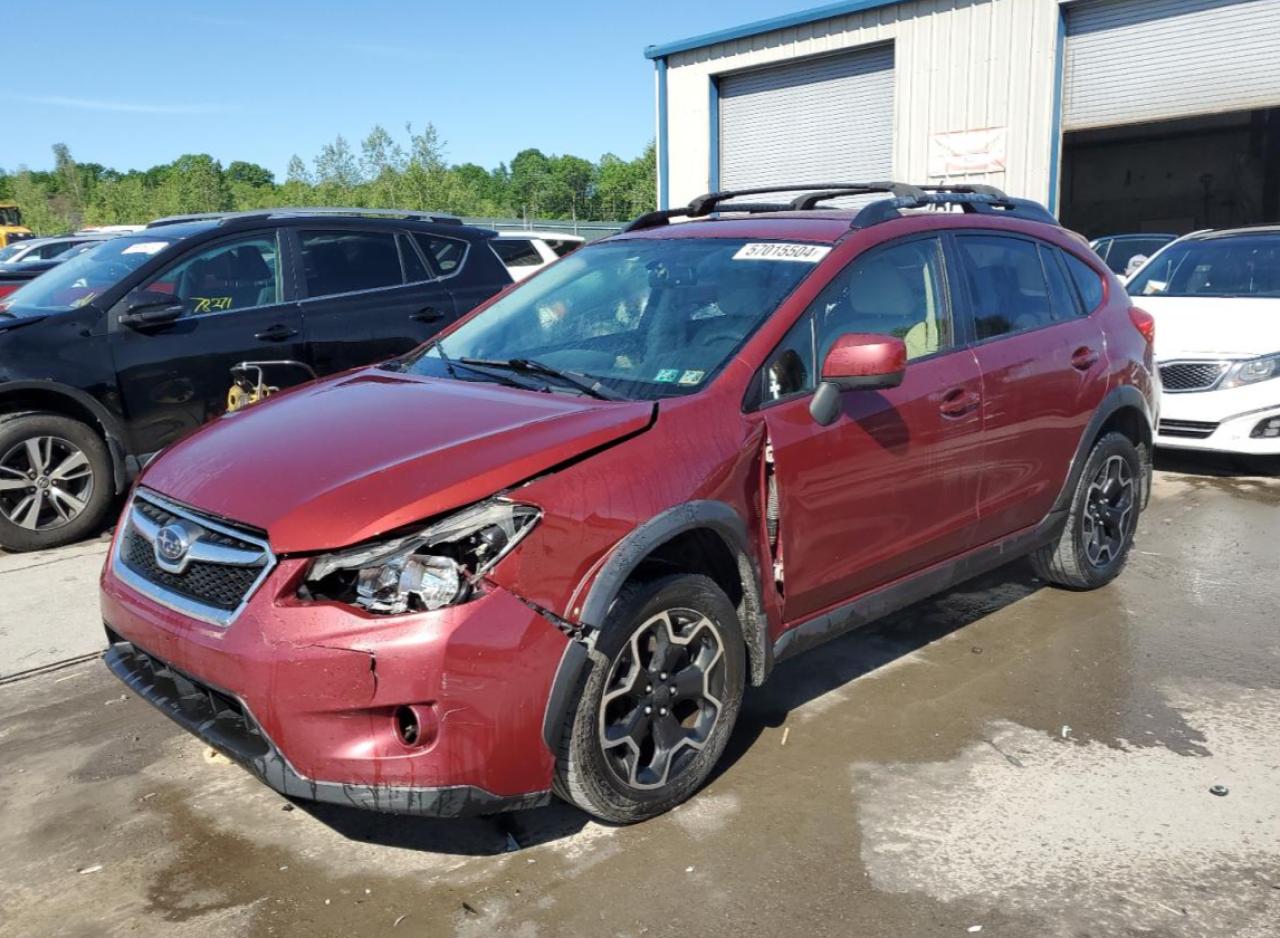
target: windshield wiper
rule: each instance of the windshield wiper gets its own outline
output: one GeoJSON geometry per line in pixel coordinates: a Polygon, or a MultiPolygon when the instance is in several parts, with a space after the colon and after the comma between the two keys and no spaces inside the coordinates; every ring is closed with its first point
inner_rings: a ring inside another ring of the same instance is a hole
{"type": "Polygon", "coordinates": [[[465,365],[507,369],[518,372],[540,375],[557,379],[596,399],[610,401],[624,401],[628,398],[604,386],[601,382],[581,373],[560,370],[531,358],[513,358],[504,360],[475,358],[463,358],[459,361],[465,365]]]}

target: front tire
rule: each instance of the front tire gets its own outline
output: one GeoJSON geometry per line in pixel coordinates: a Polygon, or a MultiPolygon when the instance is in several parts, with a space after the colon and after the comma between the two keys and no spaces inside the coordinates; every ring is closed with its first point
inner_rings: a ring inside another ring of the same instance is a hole
{"type": "Polygon", "coordinates": [[[567,718],[558,755],[553,788],[559,796],[602,820],[623,825],[654,817],[685,801],[703,784],[723,752],[740,710],[746,674],[745,645],[736,612],[726,594],[708,577],[697,575],[674,575],[647,582],[627,584],[616,599],[592,655],[593,666],[586,677],[577,705],[567,718]]]}
{"type": "Polygon", "coordinates": [[[78,541],[94,533],[103,523],[114,497],[111,459],[104,441],[92,428],[72,418],[50,413],[30,412],[0,417],[0,547],[17,553],[55,547],[78,541]]]}
{"type": "Polygon", "coordinates": [[[1033,552],[1030,559],[1037,575],[1046,581],[1072,590],[1092,590],[1107,584],[1121,572],[1127,560],[1142,505],[1144,469],[1138,450],[1128,438],[1118,433],[1108,433],[1094,445],[1078,481],[1063,530],[1057,539],[1033,552]]]}

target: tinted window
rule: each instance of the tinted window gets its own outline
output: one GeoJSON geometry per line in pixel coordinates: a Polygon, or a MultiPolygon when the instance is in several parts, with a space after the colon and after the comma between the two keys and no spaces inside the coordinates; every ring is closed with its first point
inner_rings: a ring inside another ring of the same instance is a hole
{"type": "Polygon", "coordinates": [[[976,336],[978,340],[1037,328],[1053,323],[1052,306],[1044,270],[1037,245],[1029,240],[995,235],[962,235],[957,239],[965,261],[972,294],[976,336]]]}
{"type": "Polygon", "coordinates": [[[821,363],[834,340],[844,333],[868,333],[893,335],[905,341],[909,358],[918,358],[948,348],[953,344],[950,318],[944,295],[940,246],[936,238],[926,238],[891,246],[857,258],[831,281],[810,307],[815,317],[818,342],[817,362],[821,363]]]}
{"type": "Polygon", "coordinates": [[[463,263],[467,247],[466,242],[424,234],[416,234],[415,237],[419,245],[433,263],[442,276],[447,276],[456,272],[463,263]]]}
{"type": "Polygon", "coordinates": [[[74,246],[79,242],[67,241],[60,241],[44,245],[37,249],[36,254],[43,259],[51,259],[59,256],[74,246]]]}
{"type": "Polygon", "coordinates": [[[146,284],[143,289],[170,294],[182,299],[186,314],[200,314],[274,304],[281,301],[281,279],[279,273],[279,254],[274,233],[258,234],[224,241],[188,255],[146,284]]]}
{"type": "Polygon", "coordinates": [[[789,331],[770,356],[759,377],[758,394],[759,402],[766,404],[812,390],[815,386],[817,378],[814,357],[814,316],[808,311],[789,331]]]}
{"type": "Polygon", "coordinates": [[[1110,269],[1115,273],[1124,274],[1131,259],[1139,255],[1149,257],[1170,241],[1171,237],[1157,236],[1150,238],[1117,238],[1110,242],[1110,250],[1102,255],[1110,269]]]}
{"type": "Polygon", "coordinates": [[[1066,267],[1077,290],[1086,312],[1092,312],[1102,303],[1104,295],[1104,288],[1102,279],[1090,266],[1067,252],[1061,252],[1062,257],[1066,263],[1066,267]]]}
{"type": "Polygon", "coordinates": [[[1129,285],[1129,295],[1240,297],[1251,296],[1280,297],[1280,235],[1243,235],[1184,241],[1170,246],[1145,266],[1129,285]]]}
{"type": "Polygon", "coordinates": [[[406,281],[412,283],[419,282],[431,279],[431,276],[409,237],[400,234],[398,238],[406,281]]]}
{"type": "Polygon", "coordinates": [[[499,238],[494,239],[491,243],[495,252],[506,265],[512,267],[533,267],[540,266],[543,262],[542,258],[532,243],[528,240],[499,238]]]}
{"type": "Polygon", "coordinates": [[[390,287],[403,283],[399,256],[394,235],[387,231],[300,231],[304,275],[308,297],[313,297],[390,287]]]}
{"type": "Polygon", "coordinates": [[[583,242],[574,240],[552,240],[546,242],[552,251],[559,257],[563,257],[583,246],[583,242]]]}
{"type": "Polygon", "coordinates": [[[1066,320],[1081,315],[1083,311],[1074,289],[1069,282],[1059,251],[1046,245],[1040,245],[1041,258],[1048,285],[1054,320],[1066,320]]]}

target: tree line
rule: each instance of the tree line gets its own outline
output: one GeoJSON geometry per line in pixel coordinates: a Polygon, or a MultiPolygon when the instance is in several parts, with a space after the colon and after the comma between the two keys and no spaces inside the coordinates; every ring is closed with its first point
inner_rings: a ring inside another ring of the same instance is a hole
{"type": "Polygon", "coordinates": [[[143,223],[157,217],[183,213],[241,210],[297,205],[322,205],[433,210],[467,216],[608,220],[629,219],[655,206],[655,156],[652,142],[639,157],[627,161],[609,152],[595,161],[571,155],[549,155],[532,148],[520,151],[508,162],[489,170],[474,163],[450,164],[436,128],[429,123],[418,132],[408,124],[400,141],[378,125],[354,148],[341,134],[308,163],[296,155],[290,160],[284,182],[259,164],[238,160],[224,166],[208,154],[188,154],[146,170],[119,171],[95,163],[75,161],[65,143],[53,145],[54,169],[0,171],[0,200],[17,202],[27,225],[40,234],[60,233],[91,225],[143,223]]]}

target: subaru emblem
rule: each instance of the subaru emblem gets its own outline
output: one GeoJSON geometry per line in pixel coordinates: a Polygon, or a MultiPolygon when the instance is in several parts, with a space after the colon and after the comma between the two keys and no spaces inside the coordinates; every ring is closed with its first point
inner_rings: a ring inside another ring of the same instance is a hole
{"type": "Polygon", "coordinates": [[[176,523],[161,527],[155,537],[154,547],[157,561],[162,568],[178,573],[184,565],[191,543],[191,536],[183,525],[176,523]]]}

